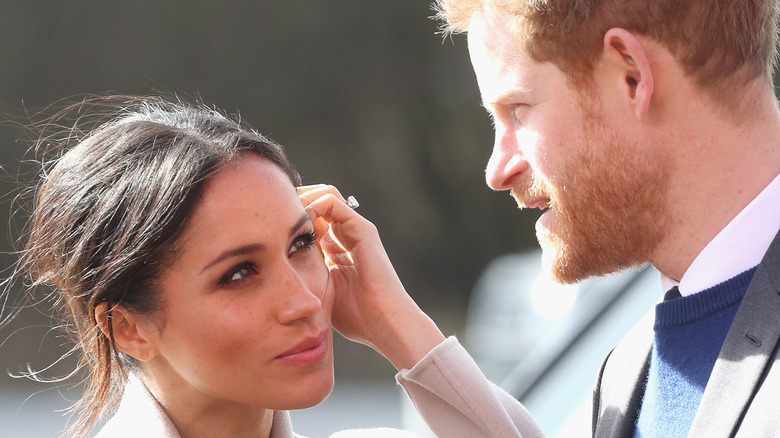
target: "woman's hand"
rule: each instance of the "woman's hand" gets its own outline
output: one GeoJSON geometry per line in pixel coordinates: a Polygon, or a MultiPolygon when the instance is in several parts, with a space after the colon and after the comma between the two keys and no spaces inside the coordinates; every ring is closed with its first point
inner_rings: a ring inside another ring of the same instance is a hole
{"type": "Polygon", "coordinates": [[[324,185],[298,187],[299,196],[307,211],[314,220],[319,244],[330,270],[330,287],[334,292],[333,322],[336,329],[348,339],[370,346],[387,358],[397,369],[411,368],[431,349],[443,341],[444,337],[436,325],[417,305],[406,292],[393,267],[384,249],[375,226],[345,204],[344,199],[335,187],[324,185]]]}

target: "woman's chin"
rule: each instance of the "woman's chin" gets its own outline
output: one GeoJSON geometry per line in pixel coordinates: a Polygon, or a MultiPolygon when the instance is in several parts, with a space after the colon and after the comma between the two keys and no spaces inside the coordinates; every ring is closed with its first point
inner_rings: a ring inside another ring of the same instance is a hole
{"type": "Polygon", "coordinates": [[[280,397],[273,408],[275,410],[291,410],[311,408],[321,403],[329,396],[332,391],[334,383],[332,368],[329,375],[325,375],[315,380],[307,379],[301,381],[297,390],[289,391],[284,397],[280,397]]]}

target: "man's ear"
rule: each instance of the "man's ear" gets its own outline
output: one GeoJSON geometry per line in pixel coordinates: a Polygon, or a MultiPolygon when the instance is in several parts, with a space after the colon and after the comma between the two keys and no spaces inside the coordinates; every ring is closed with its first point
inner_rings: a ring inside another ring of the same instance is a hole
{"type": "Polygon", "coordinates": [[[643,45],[631,32],[621,28],[611,28],[604,34],[604,51],[603,56],[605,61],[616,67],[619,74],[619,84],[629,104],[633,107],[635,115],[638,119],[644,118],[649,109],[654,89],[654,79],[652,69],[643,45]]]}
{"type": "Polygon", "coordinates": [[[149,331],[143,328],[150,322],[141,320],[139,316],[131,312],[121,305],[114,305],[109,309],[107,302],[100,302],[95,309],[95,315],[98,327],[105,336],[110,339],[112,334],[117,349],[141,361],[148,361],[157,355],[158,351],[150,338],[149,331]]]}

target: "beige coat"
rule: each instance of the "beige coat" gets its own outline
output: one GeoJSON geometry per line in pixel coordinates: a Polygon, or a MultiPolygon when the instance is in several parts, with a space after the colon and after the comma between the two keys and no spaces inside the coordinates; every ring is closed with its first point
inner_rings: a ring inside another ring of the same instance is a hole
{"type": "MultiPolygon", "coordinates": [[[[156,400],[141,381],[137,378],[131,378],[126,388],[116,414],[112,417],[100,431],[96,438],[181,438],[170,419],[156,400]]],[[[350,430],[334,433],[330,438],[356,438],[360,437],[379,438],[413,438],[415,434],[398,430],[385,428],[350,430]]],[[[270,438],[307,438],[293,432],[290,416],[287,411],[275,411],[270,438]]]]}

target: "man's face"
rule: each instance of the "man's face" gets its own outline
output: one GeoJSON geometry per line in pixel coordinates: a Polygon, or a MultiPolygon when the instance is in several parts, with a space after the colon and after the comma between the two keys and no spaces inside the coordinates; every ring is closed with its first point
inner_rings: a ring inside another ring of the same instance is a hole
{"type": "Polygon", "coordinates": [[[487,185],[497,190],[510,190],[520,208],[538,208],[546,210],[536,224],[537,236],[543,249],[543,258],[554,279],[564,282],[573,282],[595,275],[600,275],[648,261],[661,236],[665,222],[664,191],[666,178],[661,155],[609,125],[610,114],[603,114],[598,100],[571,89],[565,75],[552,63],[538,63],[527,57],[510,33],[510,28],[503,13],[488,8],[473,17],[469,32],[469,49],[485,107],[494,119],[496,139],[486,172],[487,185]]]}

